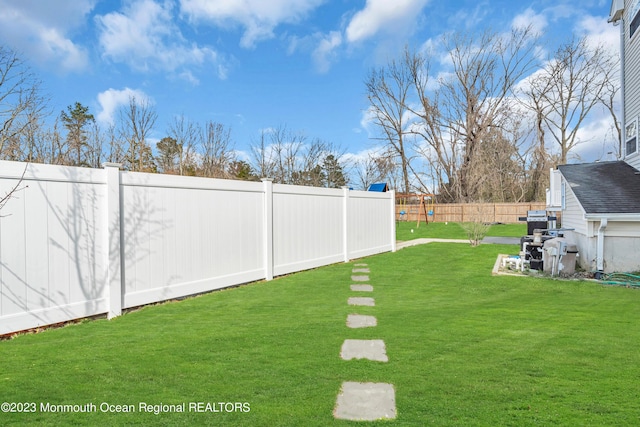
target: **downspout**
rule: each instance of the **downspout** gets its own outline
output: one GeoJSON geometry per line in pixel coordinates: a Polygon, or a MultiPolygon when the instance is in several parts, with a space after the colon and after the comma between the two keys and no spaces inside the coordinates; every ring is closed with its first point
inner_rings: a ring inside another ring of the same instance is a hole
{"type": "Polygon", "coordinates": [[[603,217],[600,221],[600,225],[598,229],[597,237],[596,260],[596,268],[597,272],[602,273],[604,272],[604,233],[607,227],[608,223],[608,219],[603,217]]]}
{"type": "Polygon", "coordinates": [[[620,147],[619,160],[625,158],[626,154],[625,134],[626,132],[626,115],[625,111],[626,107],[625,96],[625,38],[624,32],[625,24],[624,17],[621,17],[619,22],[620,26],[620,70],[621,104],[621,120],[622,140],[619,141],[620,147]]]}

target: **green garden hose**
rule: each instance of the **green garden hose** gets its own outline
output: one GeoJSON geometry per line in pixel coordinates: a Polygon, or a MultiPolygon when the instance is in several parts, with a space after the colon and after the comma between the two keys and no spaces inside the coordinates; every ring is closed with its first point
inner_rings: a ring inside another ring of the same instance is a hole
{"type": "Polygon", "coordinates": [[[603,275],[600,283],[610,285],[620,285],[630,287],[640,287],[640,276],[628,273],[612,273],[603,275]]]}

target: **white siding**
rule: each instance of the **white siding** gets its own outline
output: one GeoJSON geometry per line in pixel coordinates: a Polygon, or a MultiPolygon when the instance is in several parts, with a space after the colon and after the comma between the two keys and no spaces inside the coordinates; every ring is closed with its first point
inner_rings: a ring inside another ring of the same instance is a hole
{"type": "Polygon", "coordinates": [[[582,207],[579,203],[574,193],[569,185],[563,177],[563,184],[565,187],[565,202],[564,209],[562,212],[562,228],[571,228],[575,229],[575,232],[586,235],[587,233],[587,222],[584,217],[585,213],[582,207]]]}
{"type": "Polygon", "coordinates": [[[592,265],[595,259],[595,238],[593,236],[591,224],[585,218],[585,212],[566,179],[562,176],[562,184],[564,187],[564,208],[562,211],[562,227],[568,229],[573,229],[564,233],[567,240],[575,243],[579,252],[577,262],[584,270],[592,270],[592,265]]]}
{"type": "MultiPolygon", "coordinates": [[[[632,38],[629,37],[629,26],[633,18],[630,13],[631,0],[625,0],[624,24],[625,66],[625,120],[627,124],[640,116],[640,29],[636,30],[632,38]]],[[[636,168],[640,168],[640,149],[633,154],[629,156],[625,159],[630,165],[636,168]]]]}
{"type": "Polygon", "coordinates": [[[549,211],[557,211],[562,210],[563,206],[563,183],[561,171],[552,169],[550,171],[550,184],[547,190],[546,199],[546,209],[549,211]]]}
{"type": "Polygon", "coordinates": [[[619,237],[609,237],[605,238],[604,253],[604,273],[619,272],[631,272],[640,271],[640,257],[637,256],[640,252],[640,239],[629,237],[617,236],[619,237]]]}
{"type": "MultiPolygon", "coordinates": [[[[640,250],[640,226],[639,222],[615,221],[609,221],[604,234],[604,272],[608,273],[618,271],[626,272],[633,271],[640,271],[640,258],[638,254],[640,250]]],[[[600,225],[600,221],[588,221],[585,234],[572,231],[565,233],[565,237],[576,244],[579,250],[578,263],[585,271],[596,271],[597,243],[597,232],[600,225]]]]}

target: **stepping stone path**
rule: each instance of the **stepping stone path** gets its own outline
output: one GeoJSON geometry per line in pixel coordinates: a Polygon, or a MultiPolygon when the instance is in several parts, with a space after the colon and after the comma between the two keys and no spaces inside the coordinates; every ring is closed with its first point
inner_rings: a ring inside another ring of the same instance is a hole
{"type": "Polygon", "coordinates": [[[347,300],[349,305],[364,306],[375,306],[375,302],[374,298],[368,297],[351,297],[347,300]]]}
{"type": "Polygon", "coordinates": [[[341,353],[341,358],[344,360],[359,359],[367,359],[375,361],[388,362],[388,358],[386,354],[386,348],[383,340],[352,340],[348,339],[343,342],[341,353]]]}
{"type": "Polygon", "coordinates": [[[338,398],[334,416],[339,419],[371,421],[382,419],[392,419],[396,418],[395,396],[393,385],[384,383],[370,383],[344,382],[338,398]]]}
{"type": "Polygon", "coordinates": [[[353,291],[369,292],[373,292],[373,287],[370,285],[362,285],[354,284],[349,288],[353,291]]]}
{"type": "Polygon", "coordinates": [[[377,319],[373,316],[353,314],[349,314],[347,318],[347,326],[350,328],[357,328],[372,327],[377,326],[377,319]]]}
{"type": "MultiPolygon", "coordinates": [[[[382,419],[396,419],[395,391],[394,386],[386,383],[356,382],[347,381],[343,383],[337,398],[334,414],[335,419],[341,419],[361,421],[372,421],[382,419]]],[[[379,362],[389,362],[384,341],[380,339],[369,340],[345,339],[340,352],[340,357],[345,360],[360,359],[366,359],[379,362]]],[[[346,322],[348,327],[353,329],[373,327],[377,327],[377,319],[372,315],[349,314],[346,322]]],[[[369,276],[360,274],[371,272],[366,264],[354,264],[351,280],[355,282],[369,282],[369,276]]],[[[371,297],[349,297],[348,304],[352,306],[375,306],[375,299],[371,297]]],[[[361,283],[350,285],[351,292],[373,292],[373,285],[361,283]]]]}

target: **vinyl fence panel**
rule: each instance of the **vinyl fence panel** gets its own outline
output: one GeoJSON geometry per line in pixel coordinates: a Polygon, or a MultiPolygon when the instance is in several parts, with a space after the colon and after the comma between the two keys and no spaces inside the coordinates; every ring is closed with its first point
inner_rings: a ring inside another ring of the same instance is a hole
{"type": "Polygon", "coordinates": [[[124,308],[211,290],[231,285],[260,279],[264,277],[263,256],[262,185],[258,183],[131,173],[122,173],[122,203],[125,289],[124,308]]]}
{"type": "Polygon", "coordinates": [[[385,193],[365,192],[349,192],[348,205],[349,216],[348,221],[348,243],[349,259],[357,258],[388,251],[395,251],[395,221],[394,208],[389,209],[388,198],[395,200],[394,192],[385,193]]]}
{"type": "MultiPolygon", "coordinates": [[[[106,265],[107,243],[102,232],[105,226],[101,209],[105,199],[105,189],[102,170],[85,169],[32,164],[27,167],[22,187],[6,205],[0,214],[0,334],[102,313],[107,310],[106,265]]],[[[0,162],[0,195],[4,195],[15,186],[26,167],[24,163],[0,162]]]]}
{"type": "Polygon", "coordinates": [[[323,189],[310,187],[283,185],[274,185],[273,205],[274,219],[273,230],[274,274],[279,275],[343,261],[343,191],[338,189],[323,189]]]}
{"type": "Polygon", "coordinates": [[[120,315],[123,309],[204,292],[258,280],[395,249],[394,193],[373,193],[272,184],[269,180],[261,183],[139,173],[119,171],[118,165],[106,164],[104,170],[0,161],[0,197],[10,191],[24,175],[21,188],[0,212],[0,335],[104,313],[110,318],[120,315]]]}

